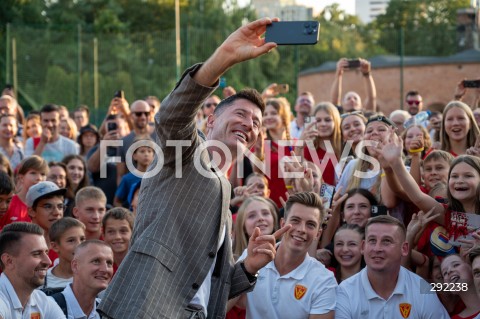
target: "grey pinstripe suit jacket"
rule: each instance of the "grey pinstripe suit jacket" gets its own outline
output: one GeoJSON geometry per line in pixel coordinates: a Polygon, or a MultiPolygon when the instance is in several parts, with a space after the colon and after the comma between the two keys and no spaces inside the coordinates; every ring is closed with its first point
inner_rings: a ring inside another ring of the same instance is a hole
{"type": "Polygon", "coordinates": [[[141,191],[131,248],[107,290],[99,309],[112,318],[184,318],[186,314],[184,309],[194,296],[207,274],[216,255],[217,259],[211,283],[211,290],[208,308],[208,318],[224,318],[227,298],[231,298],[253,288],[242,269],[233,263],[229,233],[231,218],[229,210],[230,192],[230,183],[223,177],[216,176],[208,166],[209,160],[208,151],[203,151],[200,156],[195,155],[195,151],[203,146],[203,142],[196,132],[195,117],[200,104],[212,93],[213,88],[199,86],[190,76],[200,67],[196,65],[186,71],[175,88],[163,102],[160,110],[155,117],[157,136],[157,141],[164,153],[164,166],[158,174],[142,181],[141,191]],[[191,141],[191,146],[181,148],[182,162],[174,147],[167,147],[167,140],[182,140],[191,141]],[[224,242],[217,255],[217,244],[226,224],[227,229],[224,242]],[[201,175],[195,166],[195,157],[198,164],[210,178],[201,175]],[[181,172],[182,178],[175,177],[175,164],[181,172]]]}

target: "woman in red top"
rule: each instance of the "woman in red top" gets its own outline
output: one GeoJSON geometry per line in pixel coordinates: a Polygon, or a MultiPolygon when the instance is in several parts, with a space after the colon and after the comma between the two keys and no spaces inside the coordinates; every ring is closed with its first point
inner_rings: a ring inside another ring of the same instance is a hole
{"type": "Polygon", "coordinates": [[[263,125],[266,130],[266,137],[262,146],[258,142],[255,148],[255,153],[257,157],[265,159],[266,168],[270,168],[270,175],[265,172],[258,171],[258,167],[254,166],[254,172],[265,173],[268,180],[270,189],[270,198],[281,208],[281,203],[280,198],[286,199],[285,194],[287,190],[284,182],[282,173],[283,169],[280,165],[282,158],[286,156],[291,156],[292,146],[285,146],[279,145],[279,141],[290,141],[290,106],[286,100],[281,98],[267,99],[265,110],[263,116],[263,125]]]}
{"type": "Polygon", "coordinates": [[[300,138],[304,142],[302,147],[300,144],[296,148],[296,152],[302,152],[305,159],[319,166],[322,171],[322,177],[324,182],[330,185],[336,185],[335,167],[340,157],[342,145],[342,136],[340,127],[341,119],[337,108],[331,102],[321,102],[316,108],[314,112],[315,122],[306,127],[300,138]]]}

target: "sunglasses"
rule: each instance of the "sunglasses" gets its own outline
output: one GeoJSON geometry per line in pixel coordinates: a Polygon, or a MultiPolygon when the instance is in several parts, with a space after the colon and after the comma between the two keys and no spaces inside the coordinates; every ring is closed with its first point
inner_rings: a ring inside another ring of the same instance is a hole
{"type": "Polygon", "coordinates": [[[363,112],[361,111],[351,111],[353,112],[349,112],[341,114],[341,119],[343,119],[351,115],[363,115],[363,112]]]}
{"type": "Polygon", "coordinates": [[[213,106],[214,107],[215,107],[219,104],[217,103],[206,103],[205,102],[204,107],[209,108],[213,106]]]}
{"type": "Polygon", "coordinates": [[[140,117],[143,115],[145,115],[147,118],[150,114],[150,112],[134,112],[135,116],[140,117]]]}
{"type": "Polygon", "coordinates": [[[414,105],[414,104],[418,106],[421,102],[422,101],[414,100],[409,100],[406,102],[410,105],[414,105]]]}

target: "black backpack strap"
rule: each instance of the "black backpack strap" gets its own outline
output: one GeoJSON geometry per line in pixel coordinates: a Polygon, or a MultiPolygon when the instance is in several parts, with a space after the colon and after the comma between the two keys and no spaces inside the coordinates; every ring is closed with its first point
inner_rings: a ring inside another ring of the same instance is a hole
{"type": "Polygon", "coordinates": [[[56,302],[59,306],[65,315],[67,317],[68,317],[67,310],[66,300],[64,295],[60,292],[52,295],[51,296],[56,302]]]}

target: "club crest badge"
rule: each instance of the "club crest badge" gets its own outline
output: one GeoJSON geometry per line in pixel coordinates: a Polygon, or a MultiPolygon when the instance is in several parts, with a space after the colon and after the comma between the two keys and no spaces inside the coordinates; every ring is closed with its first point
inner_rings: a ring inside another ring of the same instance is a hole
{"type": "Polygon", "coordinates": [[[401,314],[403,318],[408,318],[410,314],[411,310],[411,304],[407,303],[403,303],[399,304],[399,309],[401,314]]]}
{"type": "Polygon", "coordinates": [[[305,294],[308,288],[302,285],[297,284],[296,286],[295,284],[294,295],[297,300],[300,300],[305,294]]]}

